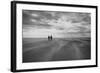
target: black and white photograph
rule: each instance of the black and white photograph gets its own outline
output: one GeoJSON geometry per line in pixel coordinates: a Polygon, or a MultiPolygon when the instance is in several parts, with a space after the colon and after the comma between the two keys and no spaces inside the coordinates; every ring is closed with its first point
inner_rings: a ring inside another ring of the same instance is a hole
{"type": "Polygon", "coordinates": [[[89,13],[72,12],[48,11],[30,10],[23,10],[22,13],[23,16],[22,21],[23,21],[22,26],[23,24],[22,28],[23,36],[22,35],[23,45],[23,58],[22,58],[24,63],[31,62],[37,62],[54,61],[61,61],[76,60],[80,60],[91,59],[91,14],[89,13]]]}
{"type": "Polygon", "coordinates": [[[12,7],[11,10],[11,68],[12,72],[32,71],[45,70],[63,69],[78,68],[93,67],[97,67],[97,6],[82,5],[66,4],[51,3],[33,2],[28,2],[12,1],[11,6],[12,7]]]}

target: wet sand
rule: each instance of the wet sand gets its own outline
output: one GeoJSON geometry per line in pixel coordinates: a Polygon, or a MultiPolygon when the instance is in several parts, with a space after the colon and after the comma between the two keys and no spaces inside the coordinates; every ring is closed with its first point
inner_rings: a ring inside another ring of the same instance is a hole
{"type": "Polygon", "coordinates": [[[66,38],[59,39],[61,38],[56,38],[52,40],[49,40],[45,38],[23,38],[23,61],[24,63],[31,62],[40,62],[55,61],[60,61],[75,60],[80,60],[91,59],[91,46],[90,42],[91,44],[90,38],[68,38],[64,39],[66,38]]]}

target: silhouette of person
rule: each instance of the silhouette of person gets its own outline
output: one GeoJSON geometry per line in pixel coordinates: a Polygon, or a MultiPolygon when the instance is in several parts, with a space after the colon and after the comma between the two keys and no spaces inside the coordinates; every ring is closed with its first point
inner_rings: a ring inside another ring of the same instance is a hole
{"type": "Polygon", "coordinates": [[[50,36],[48,36],[48,40],[52,40],[52,35],[50,36]]]}

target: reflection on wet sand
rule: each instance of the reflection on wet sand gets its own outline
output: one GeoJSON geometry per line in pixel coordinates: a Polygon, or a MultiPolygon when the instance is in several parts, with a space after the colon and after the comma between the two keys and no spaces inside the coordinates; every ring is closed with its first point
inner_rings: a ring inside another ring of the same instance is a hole
{"type": "Polygon", "coordinates": [[[90,41],[91,43],[90,38],[72,38],[74,39],[70,38],[66,38],[68,39],[62,38],[53,38],[50,42],[48,39],[44,38],[24,38],[23,41],[24,39],[23,44],[24,42],[23,47],[23,61],[24,63],[29,62],[38,62],[53,61],[60,61],[75,60],[80,60],[89,59],[91,58],[90,53],[91,55],[90,50],[91,50],[90,47],[91,49],[90,45],[91,47],[90,43],[90,41]]]}

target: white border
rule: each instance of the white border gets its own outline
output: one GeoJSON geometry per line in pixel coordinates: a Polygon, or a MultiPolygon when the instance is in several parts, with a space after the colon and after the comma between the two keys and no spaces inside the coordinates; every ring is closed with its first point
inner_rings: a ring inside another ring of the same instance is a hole
{"type": "Polygon", "coordinates": [[[96,20],[95,22],[96,17],[95,19],[96,15],[95,17],[96,10],[91,8],[87,8],[73,7],[67,7],[67,6],[65,7],[53,6],[37,5],[20,4],[19,4],[17,4],[17,42],[16,40],[17,44],[16,52],[17,54],[17,70],[28,69],[33,69],[46,68],[59,67],[63,67],[78,66],[93,65],[97,64],[96,63],[95,61],[96,57],[96,43],[95,45],[96,41],[95,43],[96,38],[95,35],[96,31],[95,26],[96,28],[96,20]],[[50,11],[65,11],[69,12],[67,11],[72,12],[86,12],[91,13],[91,22],[92,20],[91,25],[91,60],[83,60],[71,61],[67,61],[51,62],[45,62],[35,63],[37,62],[33,63],[22,63],[22,9],[31,10],[43,10],[47,11],[45,10],[50,11]]]}

